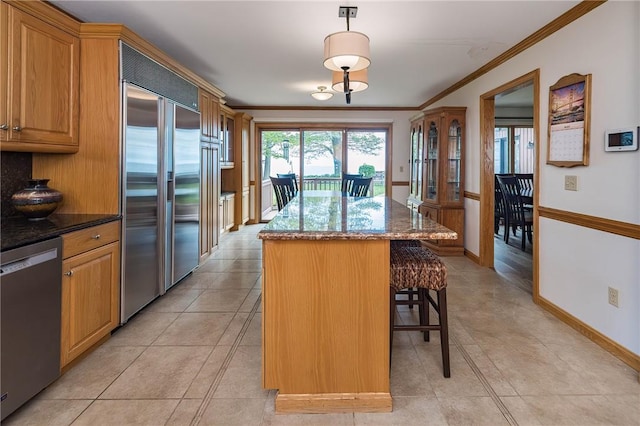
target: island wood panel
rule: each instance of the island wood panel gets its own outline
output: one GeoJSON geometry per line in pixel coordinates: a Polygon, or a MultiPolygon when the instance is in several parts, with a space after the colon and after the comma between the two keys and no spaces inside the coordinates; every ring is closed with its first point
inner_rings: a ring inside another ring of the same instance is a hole
{"type": "Polygon", "coordinates": [[[263,240],[263,387],[280,390],[276,400],[276,412],[292,412],[391,411],[392,406],[389,383],[389,240],[263,240]]]}
{"type": "Polygon", "coordinates": [[[80,113],[80,141],[78,154],[66,156],[41,154],[33,154],[33,175],[45,177],[50,179],[49,185],[63,193],[64,202],[58,209],[58,213],[74,213],[117,214],[119,210],[120,133],[120,96],[118,39],[101,38],[97,39],[82,38],[81,45],[80,101],[83,106],[80,113]]]}

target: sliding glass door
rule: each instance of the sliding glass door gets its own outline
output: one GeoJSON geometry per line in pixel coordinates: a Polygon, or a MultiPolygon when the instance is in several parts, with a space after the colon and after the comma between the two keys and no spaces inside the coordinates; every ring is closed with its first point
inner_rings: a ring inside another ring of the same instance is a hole
{"type": "Polygon", "coordinates": [[[340,190],[340,183],[343,165],[343,131],[337,130],[306,130],[302,132],[302,142],[303,162],[300,174],[303,178],[303,189],[308,190],[340,190]]]}
{"type": "Polygon", "coordinates": [[[284,173],[295,173],[301,190],[328,190],[339,191],[341,187],[341,178],[343,173],[358,174],[373,178],[374,195],[382,195],[386,193],[388,128],[348,128],[337,126],[306,128],[292,128],[287,126],[280,129],[259,129],[262,156],[261,167],[262,184],[261,189],[261,221],[269,220],[277,211],[269,177],[284,173]]]}
{"type": "Polygon", "coordinates": [[[365,177],[372,177],[373,189],[373,195],[384,195],[386,191],[386,147],[387,131],[356,130],[347,131],[346,167],[345,172],[351,174],[361,174],[365,177]]]}

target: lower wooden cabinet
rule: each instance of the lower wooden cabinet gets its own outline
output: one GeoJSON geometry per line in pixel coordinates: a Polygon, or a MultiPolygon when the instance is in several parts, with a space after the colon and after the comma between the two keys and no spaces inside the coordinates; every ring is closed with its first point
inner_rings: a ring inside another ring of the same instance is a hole
{"type": "Polygon", "coordinates": [[[230,230],[234,227],[235,223],[235,194],[231,193],[222,194],[220,198],[220,202],[219,206],[220,210],[220,228],[221,232],[225,232],[230,230]]]}
{"type": "Polygon", "coordinates": [[[113,222],[63,235],[63,258],[61,334],[61,367],[65,366],[110,333],[119,324],[119,275],[120,263],[119,222],[113,222]],[[85,251],[77,253],[79,247],[84,247],[85,251]]]}
{"type": "Polygon", "coordinates": [[[418,207],[418,211],[425,216],[456,232],[459,237],[455,240],[428,240],[424,242],[426,246],[438,255],[442,256],[451,255],[464,255],[464,207],[444,207],[436,205],[435,206],[422,204],[418,207]]]}
{"type": "Polygon", "coordinates": [[[241,223],[243,224],[247,223],[250,219],[250,211],[249,207],[250,201],[250,194],[249,190],[247,190],[242,192],[242,217],[241,223]]]}

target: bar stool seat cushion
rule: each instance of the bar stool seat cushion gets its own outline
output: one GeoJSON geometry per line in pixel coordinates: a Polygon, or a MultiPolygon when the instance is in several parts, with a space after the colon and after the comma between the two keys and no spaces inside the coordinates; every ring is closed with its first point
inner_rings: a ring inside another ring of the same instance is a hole
{"type": "Polygon", "coordinates": [[[436,291],[446,288],[447,284],[447,276],[446,267],[439,257],[429,250],[422,247],[405,247],[390,250],[390,258],[391,270],[390,284],[397,291],[410,288],[425,288],[436,291]]]}

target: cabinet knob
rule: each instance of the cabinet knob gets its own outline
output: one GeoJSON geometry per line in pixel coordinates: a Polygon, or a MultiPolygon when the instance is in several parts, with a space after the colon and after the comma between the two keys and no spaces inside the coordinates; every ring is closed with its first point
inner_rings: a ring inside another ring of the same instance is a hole
{"type": "Polygon", "coordinates": [[[73,276],[74,273],[73,270],[70,270],[66,272],[63,274],[69,277],[73,276]]]}
{"type": "Polygon", "coordinates": [[[19,132],[23,129],[19,126],[15,126],[14,128],[13,126],[13,130],[17,132],[19,132]]]}
{"type": "Polygon", "coordinates": [[[6,130],[8,129],[8,125],[6,124],[1,124],[0,126],[0,130],[6,130]]]}
{"type": "Polygon", "coordinates": [[[95,234],[97,235],[93,235],[91,238],[95,240],[99,240],[101,237],[101,235],[99,234],[95,234]]]}

